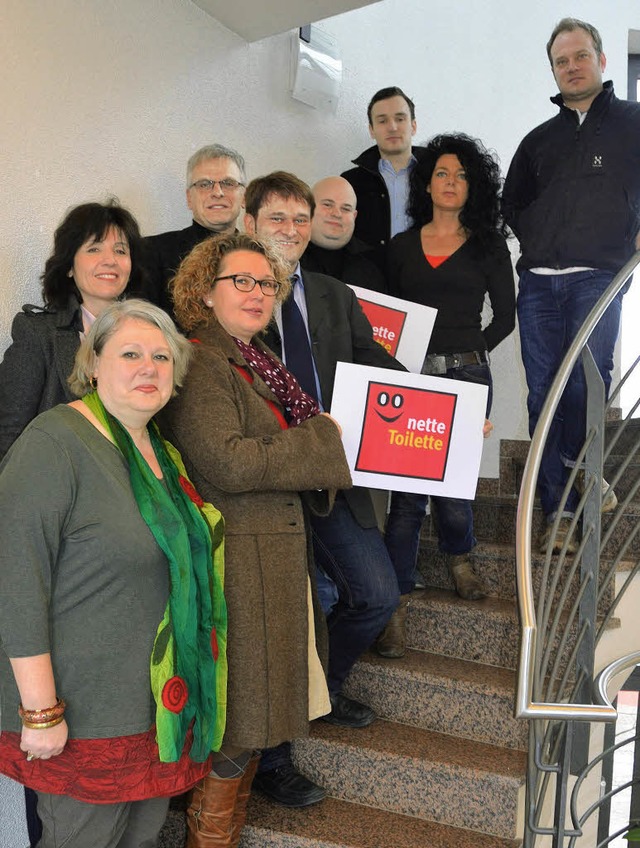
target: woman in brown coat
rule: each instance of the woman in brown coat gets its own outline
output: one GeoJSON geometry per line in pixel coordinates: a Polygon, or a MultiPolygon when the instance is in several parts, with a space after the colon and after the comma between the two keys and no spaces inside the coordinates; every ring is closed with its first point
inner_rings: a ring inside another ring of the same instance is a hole
{"type": "Polygon", "coordinates": [[[324,622],[320,611],[314,622],[311,599],[309,558],[302,493],[313,509],[329,511],[328,490],[352,485],[337,423],[306,394],[258,336],[271,319],[275,303],[289,292],[288,272],[273,249],[254,237],[241,234],[200,243],[183,262],[173,284],[176,317],[195,343],[195,356],[183,389],[162,418],[163,431],[178,446],[194,484],[203,497],[215,504],[225,518],[225,592],[228,610],[228,709],[223,751],[228,758],[197,787],[188,812],[189,846],[235,846],[238,842],[257,758],[251,752],[308,734],[308,721],[329,711],[328,695],[318,656],[315,636],[323,634],[324,622]]]}

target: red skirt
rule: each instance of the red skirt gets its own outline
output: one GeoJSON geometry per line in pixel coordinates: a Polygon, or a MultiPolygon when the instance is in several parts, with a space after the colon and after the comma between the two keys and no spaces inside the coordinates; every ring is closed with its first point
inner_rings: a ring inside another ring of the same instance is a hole
{"type": "Polygon", "coordinates": [[[62,753],[47,760],[36,759],[27,762],[25,752],[19,749],[21,734],[7,731],[0,733],[0,772],[16,781],[37,791],[68,796],[81,801],[96,804],[104,804],[143,800],[148,798],[178,795],[192,787],[211,770],[211,757],[201,763],[192,761],[188,754],[193,741],[189,731],[180,761],[165,764],[159,760],[154,727],[148,732],[131,736],[101,739],[69,739],[62,753]]]}

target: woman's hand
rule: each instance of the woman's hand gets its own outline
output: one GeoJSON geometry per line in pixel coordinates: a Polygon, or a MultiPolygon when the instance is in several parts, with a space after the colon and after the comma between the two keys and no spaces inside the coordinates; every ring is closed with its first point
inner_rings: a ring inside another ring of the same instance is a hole
{"type": "Polygon", "coordinates": [[[65,719],[60,723],[50,728],[38,729],[23,727],[22,731],[20,747],[27,755],[31,754],[31,759],[39,759],[46,760],[63,752],[68,736],[68,727],[65,719]]]}
{"type": "Polygon", "coordinates": [[[483,430],[483,436],[485,439],[489,437],[494,427],[493,423],[489,419],[485,419],[483,430]]]}
{"type": "Polygon", "coordinates": [[[323,412],[319,414],[321,415],[328,418],[337,428],[339,432],[340,436],[342,436],[342,430],[341,426],[336,419],[332,417],[329,413],[323,412]]]}

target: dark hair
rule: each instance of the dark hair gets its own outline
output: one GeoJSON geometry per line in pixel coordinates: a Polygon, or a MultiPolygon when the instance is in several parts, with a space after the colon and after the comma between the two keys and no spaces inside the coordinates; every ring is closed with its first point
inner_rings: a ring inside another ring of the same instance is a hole
{"type": "Polygon", "coordinates": [[[566,17],[559,21],[554,28],[546,46],[547,55],[553,68],[553,63],[551,55],[551,49],[556,38],[561,32],[571,32],[577,29],[583,29],[591,37],[598,59],[601,57],[603,50],[602,39],[597,29],[592,25],[586,22],[576,18],[566,17]]]}
{"type": "Polygon", "coordinates": [[[261,208],[273,194],[287,199],[293,198],[309,205],[311,218],[315,210],[315,199],[309,185],[293,174],[285,171],[276,171],[262,177],[257,178],[251,181],[246,188],[245,197],[245,212],[256,219],[261,208]]]}
{"type": "Polygon", "coordinates": [[[506,235],[506,228],[500,217],[499,198],[501,183],[499,163],[495,154],[487,150],[481,141],[461,133],[436,135],[420,153],[416,164],[411,173],[408,211],[417,229],[433,219],[433,208],[431,196],[426,189],[431,180],[438,159],[445,154],[456,155],[465,171],[468,185],[468,198],[460,214],[460,223],[471,233],[481,239],[496,231],[506,235]]]}
{"type": "Polygon", "coordinates": [[[104,204],[93,202],[80,205],[72,208],[55,231],[53,252],[47,260],[41,277],[43,301],[48,307],[56,309],[65,308],[74,294],[81,303],[82,298],[73,279],[69,273],[73,266],[76,253],[84,243],[92,239],[101,240],[110,228],[114,228],[125,237],[129,247],[132,271],[127,286],[135,290],[141,290],[144,284],[145,272],[142,262],[142,242],[138,224],[130,212],[121,206],[115,198],[111,198],[104,204]]]}
{"type": "Polygon", "coordinates": [[[409,108],[411,121],[415,120],[415,103],[404,93],[402,89],[396,86],[381,89],[375,93],[368,104],[367,111],[369,125],[372,126],[372,108],[377,102],[397,96],[402,97],[406,102],[409,108]]]}

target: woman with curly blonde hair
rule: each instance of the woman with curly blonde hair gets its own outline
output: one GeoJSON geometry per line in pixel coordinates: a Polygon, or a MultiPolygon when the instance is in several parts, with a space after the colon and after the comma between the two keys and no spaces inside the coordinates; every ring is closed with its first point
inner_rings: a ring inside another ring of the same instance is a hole
{"type": "Polygon", "coordinates": [[[313,596],[314,571],[306,531],[306,508],[327,512],[332,498],[324,491],[350,487],[351,481],[337,422],[325,413],[259,338],[273,316],[274,308],[287,296],[290,286],[283,261],[269,244],[244,233],[203,241],[185,258],[172,284],[176,318],[194,342],[194,359],[181,393],[163,412],[162,427],[179,448],[196,487],[206,499],[213,499],[225,518],[225,590],[228,612],[228,690],[227,721],[222,751],[226,759],[214,763],[213,771],[195,787],[187,815],[189,848],[205,846],[237,846],[244,822],[246,806],[258,759],[254,752],[308,734],[308,721],[330,711],[328,692],[319,657],[325,653],[324,618],[313,596]]]}

